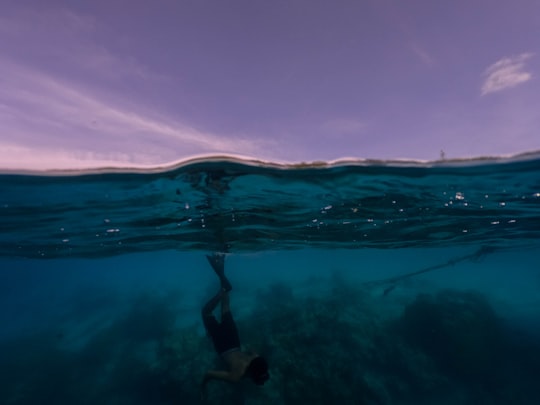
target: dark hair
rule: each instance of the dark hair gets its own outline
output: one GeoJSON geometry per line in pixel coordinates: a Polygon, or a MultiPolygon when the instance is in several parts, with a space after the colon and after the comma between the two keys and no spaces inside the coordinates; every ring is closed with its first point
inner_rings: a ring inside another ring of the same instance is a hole
{"type": "Polygon", "coordinates": [[[269,378],[268,368],[268,364],[266,360],[260,356],[256,356],[250,363],[247,368],[246,373],[253,381],[256,385],[263,385],[269,378]]]}

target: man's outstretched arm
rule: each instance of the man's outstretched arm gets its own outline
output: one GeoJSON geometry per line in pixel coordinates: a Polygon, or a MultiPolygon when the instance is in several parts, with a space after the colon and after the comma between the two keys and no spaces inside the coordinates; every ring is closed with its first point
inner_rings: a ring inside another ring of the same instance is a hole
{"type": "Polygon", "coordinates": [[[237,375],[233,373],[228,371],[218,370],[210,370],[206,372],[206,373],[201,383],[201,397],[204,399],[206,396],[206,386],[209,381],[213,379],[220,380],[228,382],[237,382],[241,380],[242,375],[237,375]]]}
{"type": "Polygon", "coordinates": [[[204,377],[202,384],[205,385],[209,381],[213,379],[225,381],[230,382],[238,382],[241,378],[242,377],[231,372],[222,370],[208,370],[204,377]]]}

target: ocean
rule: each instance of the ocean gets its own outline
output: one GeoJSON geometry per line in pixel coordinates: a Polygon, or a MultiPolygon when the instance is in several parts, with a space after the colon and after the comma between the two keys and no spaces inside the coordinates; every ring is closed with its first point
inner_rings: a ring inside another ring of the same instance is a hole
{"type": "Polygon", "coordinates": [[[219,251],[225,254],[225,272],[231,282],[230,304],[244,348],[254,350],[268,359],[270,378],[262,388],[245,379],[239,384],[210,381],[205,404],[538,404],[540,396],[537,386],[540,365],[540,155],[533,153],[514,157],[433,162],[349,160],[288,165],[229,157],[196,158],[168,167],[0,174],[0,404],[201,404],[199,385],[207,369],[225,369],[200,321],[202,305],[219,290],[219,282],[205,256],[219,251]]]}

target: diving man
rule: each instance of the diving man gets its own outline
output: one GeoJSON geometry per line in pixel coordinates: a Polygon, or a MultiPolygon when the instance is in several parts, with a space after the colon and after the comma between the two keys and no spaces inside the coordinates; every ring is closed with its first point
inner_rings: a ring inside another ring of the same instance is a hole
{"type": "Polygon", "coordinates": [[[224,272],[224,265],[225,255],[221,253],[217,253],[207,256],[208,261],[219,278],[221,284],[218,293],[206,303],[202,310],[202,317],[205,328],[213,343],[216,351],[227,366],[228,370],[211,370],[207,371],[201,384],[201,396],[205,398],[206,386],[207,382],[214,379],[230,382],[238,382],[244,377],[250,377],[255,384],[262,385],[269,379],[268,364],[263,357],[254,352],[242,350],[238,333],[229,305],[229,293],[232,287],[224,272]],[[221,319],[220,323],[212,313],[221,302],[221,319]]]}

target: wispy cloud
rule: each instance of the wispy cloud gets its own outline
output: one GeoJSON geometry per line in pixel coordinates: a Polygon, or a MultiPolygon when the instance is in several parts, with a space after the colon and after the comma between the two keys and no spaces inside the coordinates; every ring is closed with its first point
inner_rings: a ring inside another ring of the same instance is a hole
{"type": "Polygon", "coordinates": [[[435,65],[435,61],[431,55],[423,48],[417,43],[413,42],[412,41],[409,45],[409,46],[412,51],[422,62],[422,63],[428,67],[432,67],[435,65]]]}
{"type": "Polygon", "coordinates": [[[156,73],[132,56],[111,50],[108,44],[98,42],[100,28],[93,18],[60,9],[38,10],[17,8],[0,15],[0,166],[4,169],[40,169],[92,167],[118,165],[144,165],[161,164],[199,154],[218,153],[231,153],[255,156],[263,155],[271,143],[235,135],[210,133],[186,124],[185,117],[169,115],[159,112],[145,96],[145,89],[172,80],[156,73]],[[127,96],[125,88],[133,89],[127,96]]]}
{"type": "Polygon", "coordinates": [[[526,61],[532,57],[533,53],[524,53],[514,57],[503,58],[487,68],[484,74],[486,77],[481,89],[481,94],[484,95],[511,88],[528,81],[532,78],[532,74],[524,69],[526,61]]]}
{"type": "Polygon", "coordinates": [[[85,88],[83,85],[65,81],[0,58],[0,161],[3,168],[13,168],[14,163],[19,169],[30,166],[35,169],[66,168],[78,159],[86,161],[81,166],[94,167],[114,161],[125,164],[159,164],[202,153],[234,153],[246,155],[258,155],[265,147],[260,141],[208,133],[180,123],[176,119],[158,114],[143,106],[85,88]]]}
{"type": "MultiPolygon", "coordinates": [[[[66,170],[86,169],[108,167],[125,167],[134,166],[133,162],[134,154],[102,152],[97,152],[85,150],[64,150],[56,148],[39,147],[39,148],[0,141],[0,170],[30,170],[34,171],[55,169],[66,170]]],[[[139,161],[144,161],[145,156],[134,156],[139,161]]]]}
{"type": "Polygon", "coordinates": [[[27,62],[50,67],[54,65],[62,66],[64,70],[81,73],[110,80],[117,80],[123,78],[163,80],[169,79],[162,75],[151,72],[145,65],[133,57],[108,49],[108,44],[99,39],[105,29],[94,18],[76,13],[63,8],[53,8],[45,10],[38,10],[27,8],[17,8],[0,17],[0,48],[3,54],[17,55],[19,59],[27,62]]]}
{"type": "Polygon", "coordinates": [[[353,134],[353,135],[364,132],[368,125],[364,122],[354,118],[336,118],[327,121],[323,123],[322,128],[327,132],[331,133],[332,136],[339,135],[348,135],[353,134]]]}

